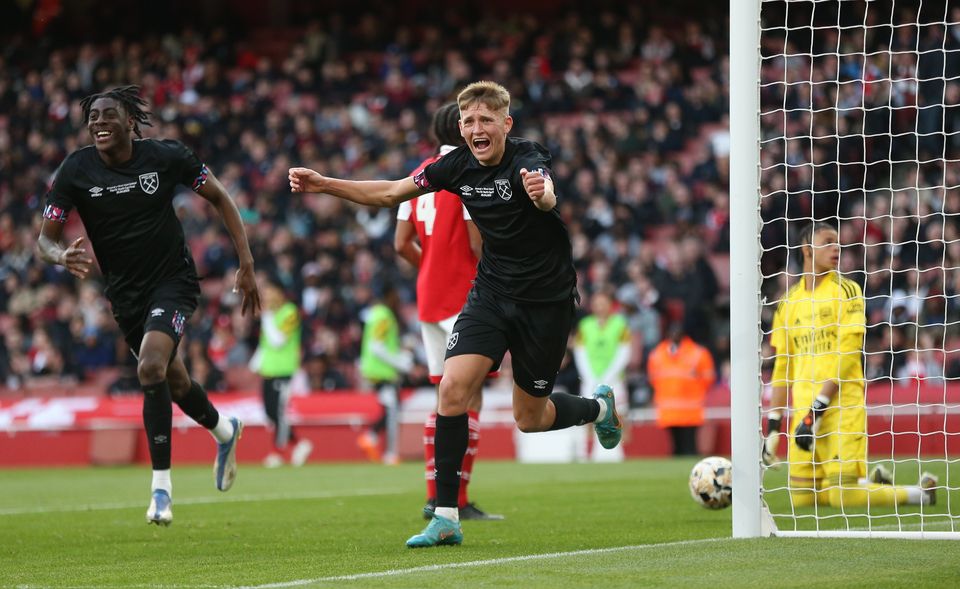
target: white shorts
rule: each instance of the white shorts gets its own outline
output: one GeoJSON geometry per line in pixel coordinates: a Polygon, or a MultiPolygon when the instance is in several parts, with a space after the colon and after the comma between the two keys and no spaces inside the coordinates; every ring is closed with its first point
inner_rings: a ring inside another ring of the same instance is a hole
{"type": "Polygon", "coordinates": [[[437,322],[432,323],[421,322],[421,329],[431,384],[438,384],[442,376],[447,343],[459,314],[457,314],[437,322]]]}

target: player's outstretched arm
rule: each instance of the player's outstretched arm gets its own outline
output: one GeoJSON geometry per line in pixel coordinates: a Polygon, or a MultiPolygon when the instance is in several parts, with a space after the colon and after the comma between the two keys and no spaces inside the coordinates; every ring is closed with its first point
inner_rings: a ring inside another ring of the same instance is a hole
{"type": "Polygon", "coordinates": [[[416,185],[412,177],[396,180],[355,181],[328,177],[308,168],[297,167],[289,169],[288,176],[292,193],[323,193],[363,205],[389,208],[427,192],[416,185]]]}
{"type": "Polygon", "coordinates": [[[208,170],[207,181],[198,188],[198,193],[206,200],[216,207],[231,237],[238,255],[239,265],[236,275],[234,290],[242,293],[241,304],[241,310],[244,315],[249,309],[256,317],[260,314],[261,302],[254,271],[254,263],[243,222],[236,204],[219,181],[212,172],[208,170]]]}
{"type": "Polygon", "coordinates": [[[61,243],[63,224],[58,222],[44,219],[38,241],[37,248],[40,258],[49,264],[63,265],[68,271],[76,277],[82,279],[87,277],[93,261],[87,254],[87,250],[83,245],[84,237],[79,237],[65,248],[61,243]]]}

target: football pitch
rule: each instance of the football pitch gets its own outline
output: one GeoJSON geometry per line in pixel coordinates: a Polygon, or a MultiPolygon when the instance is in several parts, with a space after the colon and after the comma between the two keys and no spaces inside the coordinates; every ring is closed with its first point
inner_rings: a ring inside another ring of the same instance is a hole
{"type": "MultiPolygon", "coordinates": [[[[483,509],[506,515],[506,521],[465,522],[463,546],[411,550],[403,542],[424,526],[422,465],[318,465],[270,470],[242,464],[236,486],[227,494],[216,492],[209,467],[174,468],[174,523],[169,529],[146,525],[144,515],[149,499],[148,467],[0,470],[0,587],[131,587],[200,588],[264,587],[521,587],[525,589],[580,587],[808,587],[817,582],[837,587],[947,587],[960,585],[960,542],[859,539],[731,539],[731,510],[707,511],[694,503],[687,489],[687,476],[695,460],[648,460],[614,464],[529,465],[479,461],[475,469],[470,495],[483,509]]],[[[960,498],[942,496],[936,507],[946,513],[960,498]]]]}

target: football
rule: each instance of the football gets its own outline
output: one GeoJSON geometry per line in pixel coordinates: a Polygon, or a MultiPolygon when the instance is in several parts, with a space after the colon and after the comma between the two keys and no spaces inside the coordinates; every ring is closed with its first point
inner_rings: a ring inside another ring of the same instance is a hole
{"type": "Polygon", "coordinates": [[[730,506],[732,499],[732,463],[724,457],[712,456],[702,460],[693,467],[689,479],[689,487],[693,499],[702,506],[709,509],[722,509],[730,506]]]}

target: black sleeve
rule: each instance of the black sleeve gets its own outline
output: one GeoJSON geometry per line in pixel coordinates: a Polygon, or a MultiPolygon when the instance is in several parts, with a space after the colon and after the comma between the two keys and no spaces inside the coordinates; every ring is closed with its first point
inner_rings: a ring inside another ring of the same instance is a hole
{"type": "Polygon", "coordinates": [[[460,151],[466,147],[460,147],[428,165],[420,172],[414,176],[415,183],[422,189],[434,192],[441,190],[452,190],[451,182],[460,166],[458,166],[460,151]]]}
{"type": "Polygon", "coordinates": [[[71,155],[63,161],[57,171],[52,185],[47,193],[45,206],[43,212],[43,218],[62,223],[66,222],[70,212],[74,207],[74,196],[75,188],[73,182],[74,171],[76,166],[76,155],[71,155]]]}
{"type": "Polygon", "coordinates": [[[178,182],[196,191],[207,181],[208,170],[204,163],[198,158],[194,152],[181,142],[173,140],[162,141],[172,154],[174,162],[171,168],[178,182]]]}

